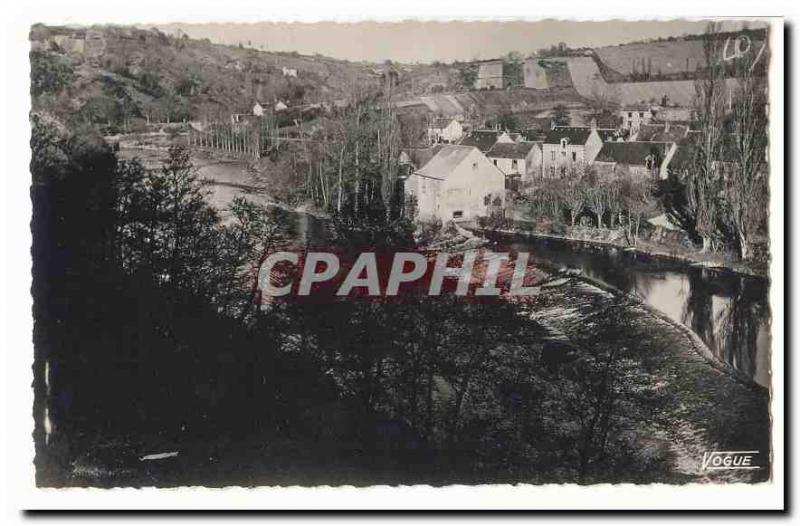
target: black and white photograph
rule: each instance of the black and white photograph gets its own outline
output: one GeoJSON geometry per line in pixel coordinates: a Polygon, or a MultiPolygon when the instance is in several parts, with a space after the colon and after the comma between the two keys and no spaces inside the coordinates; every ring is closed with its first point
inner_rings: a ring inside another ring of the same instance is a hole
{"type": "Polygon", "coordinates": [[[773,292],[776,245],[774,195],[785,174],[776,172],[776,114],[775,69],[783,69],[781,18],[551,19],[279,21],[266,17],[245,22],[34,23],[28,27],[29,101],[29,145],[31,347],[21,362],[28,362],[30,463],[36,488],[59,492],[119,488],[331,488],[492,486],[606,488],[610,485],[658,486],[663,491],[727,485],[744,491],[773,485],[783,443],[775,431],[775,408],[777,355],[773,292]]]}

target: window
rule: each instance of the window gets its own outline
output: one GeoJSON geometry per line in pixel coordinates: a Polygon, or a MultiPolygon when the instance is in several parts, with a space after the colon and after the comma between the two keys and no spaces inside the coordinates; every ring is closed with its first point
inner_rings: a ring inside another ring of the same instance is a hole
{"type": "Polygon", "coordinates": [[[518,161],[516,160],[512,160],[511,165],[512,169],[517,169],[518,167],[518,161]]]}
{"type": "Polygon", "coordinates": [[[556,157],[556,153],[555,151],[551,151],[551,160],[554,161],[555,161],[556,157]]]}
{"type": "Polygon", "coordinates": [[[639,112],[639,117],[642,118],[644,117],[644,112],[639,112]]]}
{"type": "Polygon", "coordinates": [[[567,145],[568,141],[566,138],[562,138],[561,141],[561,145],[562,149],[565,149],[567,145]]]}
{"type": "Polygon", "coordinates": [[[453,211],[452,215],[453,219],[463,218],[463,211],[459,210],[457,211],[453,211]]]}
{"type": "Polygon", "coordinates": [[[577,159],[577,155],[576,152],[572,152],[572,160],[574,163],[577,159]]]}
{"type": "Polygon", "coordinates": [[[566,175],[566,168],[562,166],[560,169],[560,174],[562,177],[566,175]]]}
{"type": "Polygon", "coordinates": [[[478,162],[474,162],[472,166],[473,170],[477,170],[478,168],[478,162]]]}
{"type": "Polygon", "coordinates": [[[654,161],[652,156],[648,156],[645,161],[645,165],[648,170],[654,169],[653,168],[654,164],[653,160],[654,161]]]}
{"type": "Polygon", "coordinates": [[[632,112],[628,112],[628,117],[631,118],[632,118],[632,112]]]}
{"type": "Polygon", "coordinates": [[[497,166],[498,162],[497,158],[496,160],[495,158],[493,161],[494,166],[497,166]]]}
{"type": "Polygon", "coordinates": [[[554,166],[550,166],[550,175],[551,177],[555,177],[555,168],[554,166]]]}
{"type": "Polygon", "coordinates": [[[562,158],[566,158],[566,153],[567,152],[563,151],[561,153],[562,158]]]}

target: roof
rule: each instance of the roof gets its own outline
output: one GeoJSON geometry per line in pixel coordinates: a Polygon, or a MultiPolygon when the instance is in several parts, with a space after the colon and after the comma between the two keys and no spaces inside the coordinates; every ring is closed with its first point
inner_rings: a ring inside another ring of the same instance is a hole
{"type": "Polygon", "coordinates": [[[525,159],[532,149],[537,144],[534,142],[523,141],[518,143],[497,143],[486,153],[487,157],[493,158],[516,159],[525,159]]]}
{"type": "Polygon", "coordinates": [[[651,111],[651,106],[644,104],[631,104],[620,107],[620,112],[635,111],[651,111]]]}
{"type": "Polygon", "coordinates": [[[595,162],[611,162],[629,165],[645,165],[646,158],[650,155],[654,155],[662,160],[673,143],[645,142],[637,142],[612,142],[604,143],[601,149],[595,158],[595,162]]]}
{"type": "Polygon", "coordinates": [[[660,125],[648,124],[640,126],[636,141],[645,142],[678,142],[687,136],[689,130],[688,126],[670,123],[668,130],[665,125],[660,125]]]}
{"type": "Polygon", "coordinates": [[[616,141],[621,137],[619,131],[615,128],[598,128],[596,129],[602,141],[605,142],[616,141]]]}
{"type": "Polygon", "coordinates": [[[448,126],[453,122],[458,122],[455,118],[449,117],[438,117],[431,120],[431,128],[444,128],[448,126]]]}
{"type": "Polygon", "coordinates": [[[465,146],[476,147],[482,152],[486,152],[490,150],[497,140],[498,134],[496,130],[476,130],[471,133],[460,142],[460,145],[465,146]]]}
{"type": "Polygon", "coordinates": [[[409,155],[412,162],[415,166],[422,167],[428,162],[442,149],[443,145],[439,144],[430,148],[418,149],[411,149],[409,155]]]}
{"type": "Polygon", "coordinates": [[[414,173],[423,176],[438,179],[446,179],[449,174],[468,156],[475,151],[475,147],[456,145],[443,145],[441,149],[421,168],[414,173]]]}
{"type": "Polygon", "coordinates": [[[570,144],[578,144],[582,145],[586,143],[592,131],[592,129],[588,127],[574,127],[558,126],[547,132],[544,142],[547,144],[560,144],[562,139],[566,138],[570,144]]]}
{"type": "MultiPolygon", "coordinates": [[[[676,169],[690,169],[697,148],[697,144],[702,138],[702,132],[692,130],[677,145],[677,149],[669,165],[676,169]]],[[[726,134],[723,138],[723,144],[719,153],[719,157],[722,162],[731,163],[737,161],[737,154],[734,135],[726,134]]]]}

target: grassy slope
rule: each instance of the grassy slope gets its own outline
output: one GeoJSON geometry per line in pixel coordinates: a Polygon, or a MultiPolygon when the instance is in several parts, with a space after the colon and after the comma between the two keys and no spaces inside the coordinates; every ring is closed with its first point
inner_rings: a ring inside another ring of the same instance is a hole
{"type": "Polygon", "coordinates": [[[292,54],[261,52],[251,49],[219,45],[206,41],[176,38],[151,30],[111,27],[92,28],[91,33],[99,34],[104,42],[96,53],[86,55],[55,43],[55,37],[72,35],[82,38],[88,30],[35,26],[31,32],[32,43],[40,52],[33,57],[57,61],[70,67],[75,75],[62,91],[34,98],[34,108],[46,106],[55,113],[67,117],[82,110],[93,98],[104,97],[133,103],[133,116],[144,117],[150,106],[171,98],[188,108],[189,118],[249,110],[255,100],[271,101],[276,98],[296,103],[340,98],[347,94],[354,83],[364,85],[376,82],[369,66],[317,56],[311,57],[292,54]],[[282,67],[298,70],[298,78],[283,77],[282,67]]]}

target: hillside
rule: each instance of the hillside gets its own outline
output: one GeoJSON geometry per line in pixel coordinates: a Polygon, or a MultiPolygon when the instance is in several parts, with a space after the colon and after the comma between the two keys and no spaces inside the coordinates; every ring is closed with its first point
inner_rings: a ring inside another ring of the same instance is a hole
{"type": "MultiPolygon", "coordinates": [[[[687,80],[696,78],[697,72],[707,68],[703,41],[699,35],[683,38],[667,39],[650,42],[643,42],[601,47],[593,50],[594,54],[599,60],[605,79],[610,82],[622,81],[663,80],[687,80]]],[[[716,37],[723,41],[728,41],[728,48],[722,50],[722,56],[716,58],[725,61],[739,51],[744,59],[754,60],[765,43],[766,31],[743,31],[735,33],[721,33],[716,37]]]]}
{"type": "Polygon", "coordinates": [[[189,119],[216,118],[235,112],[249,111],[255,101],[269,102],[280,100],[290,105],[311,101],[318,102],[346,97],[354,86],[378,86],[381,81],[372,64],[353,63],[320,56],[302,56],[291,53],[267,53],[250,49],[213,44],[208,41],[169,36],[158,31],[118,27],[67,28],[36,25],[30,30],[33,109],[47,111],[66,121],[129,127],[145,121],[177,121],[189,119]],[[298,72],[296,77],[284,75],[284,68],[298,72]]]}

